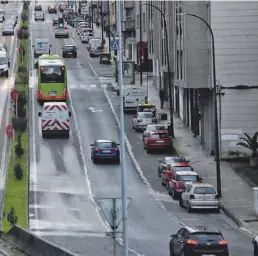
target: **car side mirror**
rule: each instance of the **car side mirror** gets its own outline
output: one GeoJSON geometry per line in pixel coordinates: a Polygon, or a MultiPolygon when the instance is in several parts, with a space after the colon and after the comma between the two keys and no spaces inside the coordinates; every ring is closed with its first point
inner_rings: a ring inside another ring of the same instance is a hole
{"type": "Polygon", "coordinates": [[[38,117],[41,117],[42,116],[42,112],[38,112],[38,117]]]}
{"type": "Polygon", "coordinates": [[[118,92],[117,90],[117,96],[121,95],[120,94],[119,90],[118,92]]]}
{"type": "Polygon", "coordinates": [[[169,237],[174,238],[178,235],[174,234],[173,234],[169,237]]]}
{"type": "Polygon", "coordinates": [[[94,146],[94,144],[90,144],[90,146],[94,146]]]}
{"type": "Polygon", "coordinates": [[[71,111],[68,112],[70,118],[72,115],[71,111]]]}

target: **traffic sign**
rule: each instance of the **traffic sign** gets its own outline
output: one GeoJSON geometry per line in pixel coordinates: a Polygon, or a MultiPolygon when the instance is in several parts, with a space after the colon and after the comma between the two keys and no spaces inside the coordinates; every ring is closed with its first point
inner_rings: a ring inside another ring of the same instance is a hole
{"type": "Polygon", "coordinates": [[[15,101],[17,100],[19,96],[19,92],[15,89],[14,88],[11,92],[11,98],[14,102],[15,101]]]}
{"type": "Polygon", "coordinates": [[[113,50],[119,50],[119,39],[116,39],[114,42],[113,38],[110,43],[111,49],[111,50],[115,51],[113,50]]]}
{"type": "Polygon", "coordinates": [[[8,125],[6,129],[6,133],[9,138],[13,138],[15,129],[14,128],[12,125],[8,125]]]}
{"type": "MultiPolygon", "coordinates": [[[[122,218],[122,199],[120,198],[99,198],[97,202],[101,210],[110,226],[112,230],[116,230],[119,226],[121,222],[122,218]]],[[[132,200],[131,198],[127,198],[126,202],[127,208],[128,208],[132,200]]]]}

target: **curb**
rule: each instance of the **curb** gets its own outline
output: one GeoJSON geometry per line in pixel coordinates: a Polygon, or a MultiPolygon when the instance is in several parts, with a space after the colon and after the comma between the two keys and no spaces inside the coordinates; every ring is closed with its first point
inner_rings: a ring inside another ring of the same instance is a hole
{"type": "Polygon", "coordinates": [[[231,210],[227,209],[227,207],[225,207],[221,202],[220,204],[221,210],[232,220],[237,224],[240,228],[245,226],[242,220],[241,220],[233,214],[231,210]]]}

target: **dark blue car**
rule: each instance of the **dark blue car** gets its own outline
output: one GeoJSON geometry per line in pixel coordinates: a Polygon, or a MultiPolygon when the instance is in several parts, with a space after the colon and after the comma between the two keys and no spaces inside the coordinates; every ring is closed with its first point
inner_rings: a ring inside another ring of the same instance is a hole
{"type": "Polygon", "coordinates": [[[96,140],[95,143],[90,145],[91,147],[91,159],[92,159],[94,164],[101,160],[114,160],[118,165],[120,162],[120,151],[118,147],[119,144],[112,140],[96,140]]]}

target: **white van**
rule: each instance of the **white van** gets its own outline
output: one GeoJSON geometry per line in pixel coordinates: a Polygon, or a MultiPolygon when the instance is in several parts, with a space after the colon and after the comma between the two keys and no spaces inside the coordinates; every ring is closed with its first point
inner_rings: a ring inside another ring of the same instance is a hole
{"type": "Polygon", "coordinates": [[[0,52],[0,76],[4,76],[8,78],[9,76],[10,60],[9,55],[8,57],[8,53],[5,49],[1,49],[0,52]]]}
{"type": "Polygon", "coordinates": [[[43,106],[43,112],[38,112],[38,116],[41,117],[42,137],[44,138],[53,136],[54,137],[64,137],[69,138],[70,132],[70,121],[71,113],[68,109],[67,104],[64,102],[45,102],[43,106]]]}
{"type": "MultiPolygon", "coordinates": [[[[129,111],[137,111],[137,108],[139,104],[143,104],[147,103],[147,90],[146,88],[138,87],[129,87],[124,89],[123,106],[124,112],[129,111]]],[[[119,96],[119,93],[118,94],[119,96]]]]}
{"type": "Polygon", "coordinates": [[[43,39],[36,39],[35,45],[31,46],[34,48],[34,57],[37,58],[43,54],[50,54],[50,49],[52,46],[51,44],[50,46],[48,39],[44,38],[45,39],[41,38],[43,39]]]}
{"type": "Polygon", "coordinates": [[[34,16],[35,16],[34,19],[35,21],[40,20],[44,21],[45,20],[45,16],[44,11],[35,11],[34,16]]]}

